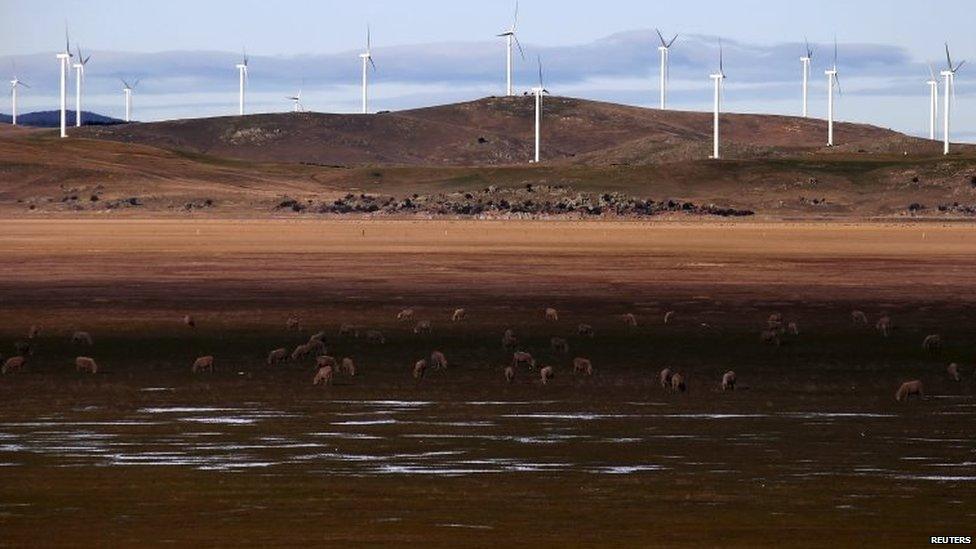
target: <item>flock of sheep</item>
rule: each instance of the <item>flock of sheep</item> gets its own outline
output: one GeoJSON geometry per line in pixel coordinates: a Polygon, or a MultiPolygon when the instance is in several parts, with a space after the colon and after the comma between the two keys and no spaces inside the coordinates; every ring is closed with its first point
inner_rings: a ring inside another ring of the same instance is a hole
{"type": "MultiPolygon", "coordinates": [[[[317,332],[290,352],[284,346],[268,352],[266,363],[269,367],[290,361],[298,362],[314,358],[316,370],[312,380],[313,385],[330,385],[337,374],[356,376],[356,367],[353,358],[347,356],[338,360],[327,353],[325,332],[317,332]]],[[[503,369],[504,379],[509,383],[513,382],[520,367],[536,371],[542,385],[548,384],[554,378],[555,370],[552,365],[538,364],[533,356],[519,347],[518,338],[514,330],[506,329],[501,338],[502,349],[512,353],[512,362],[503,369]]],[[[785,321],[781,314],[775,313],[769,316],[759,338],[761,343],[779,347],[784,337],[799,337],[799,327],[795,321],[785,321]]],[[[39,326],[32,326],[27,335],[28,340],[15,343],[15,355],[5,360],[0,354],[3,375],[24,370],[34,349],[31,343],[40,333],[39,326]]],[[[444,352],[435,349],[429,356],[417,360],[412,366],[412,377],[419,382],[423,379],[428,369],[443,370],[449,366],[444,352]]],[[[339,337],[363,338],[370,344],[385,345],[386,339],[380,330],[365,330],[353,325],[343,324],[338,331],[339,337]]],[[[685,374],[666,368],[659,372],[659,383],[664,391],[679,393],[688,391],[685,374]]],[[[433,329],[429,320],[416,321],[413,309],[406,308],[397,313],[396,320],[402,323],[413,323],[413,333],[419,335],[429,335],[433,329]]],[[[898,402],[912,397],[924,398],[923,383],[918,379],[902,383],[894,396],[898,402]]],[[[572,361],[572,373],[588,376],[593,374],[593,364],[587,357],[576,356],[572,361]]],[[[98,373],[98,365],[92,357],[77,356],[74,363],[76,371],[91,374],[98,373]]],[[[214,356],[199,356],[192,364],[191,373],[214,372],[214,356]]],[[[569,355],[569,344],[565,338],[553,336],[550,340],[550,348],[554,354],[569,355]]],[[[889,337],[892,325],[891,318],[883,313],[874,325],[881,337],[889,337]]],[[[924,338],[922,348],[935,353],[942,348],[941,336],[932,333],[924,338]]],[[[724,373],[719,384],[722,391],[734,391],[737,380],[736,372],[730,370],[724,373]]],[[[84,331],[75,331],[70,338],[73,345],[91,347],[93,343],[91,335],[84,331]]],[[[866,326],[870,324],[864,311],[856,310],[851,313],[852,324],[866,326]]],[[[577,336],[592,338],[595,332],[590,324],[580,323],[577,328],[577,336]]],[[[559,312],[553,308],[546,308],[543,315],[546,322],[559,322],[559,312]]],[[[637,328],[637,317],[630,312],[621,316],[622,323],[631,328],[637,328]]],[[[463,322],[467,317],[467,310],[458,307],[451,316],[452,322],[463,322]]],[[[946,370],[951,380],[960,381],[959,366],[953,362],[946,370]]],[[[289,330],[301,331],[301,321],[296,317],[290,317],[285,324],[289,330]]],[[[192,316],[185,315],[182,323],[189,328],[196,328],[196,323],[192,316]]],[[[671,324],[674,318],[674,311],[666,311],[663,324],[671,324]]]]}

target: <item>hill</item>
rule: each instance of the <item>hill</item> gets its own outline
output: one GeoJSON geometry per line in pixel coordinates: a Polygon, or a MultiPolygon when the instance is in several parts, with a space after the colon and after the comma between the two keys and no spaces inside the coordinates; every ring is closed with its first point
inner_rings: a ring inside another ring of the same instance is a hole
{"type": "MultiPolygon", "coordinates": [[[[60,110],[54,110],[52,111],[41,111],[18,114],[18,125],[47,128],[55,128],[60,126],[60,110]]],[[[122,120],[83,110],[82,113],[82,122],[86,125],[105,125],[124,124],[122,120]]],[[[68,109],[67,114],[68,125],[73,127],[75,118],[75,111],[68,109]]],[[[11,115],[5,114],[0,114],[0,123],[9,124],[12,120],[11,115]]]]}

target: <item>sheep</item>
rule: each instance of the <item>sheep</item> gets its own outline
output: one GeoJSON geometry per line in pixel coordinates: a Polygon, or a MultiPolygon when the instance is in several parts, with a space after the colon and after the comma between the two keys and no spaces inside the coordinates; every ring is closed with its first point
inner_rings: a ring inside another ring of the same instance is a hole
{"type": "Polygon", "coordinates": [[[314,354],[315,356],[327,354],[327,350],[325,344],[322,340],[318,339],[311,339],[304,345],[308,348],[309,354],[314,354]]]}
{"type": "Polygon", "coordinates": [[[671,386],[672,392],[686,392],[687,388],[684,376],[680,373],[674,373],[671,378],[671,386]]]}
{"type": "Polygon", "coordinates": [[[900,386],[895,395],[895,400],[899,402],[903,400],[907,401],[912,395],[922,400],[924,397],[923,386],[921,380],[914,380],[905,382],[900,386]]]}
{"type": "Polygon", "coordinates": [[[22,341],[18,341],[14,343],[14,347],[16,355],[25,357],[29,356],[33,356],[33,347],[30,343],[22,341]]]}
{"type": "Polygon", "coordinates": [[[76,371],[82,372],[86,372],[92,374],[96,374],[98,369],[96,362],[91,357],[78,356],[80,357],[76,357],[75,362],[76,371]]]}
{"type": "Polygon", "coordinates": [[[785,331],[783,325],[783,318],[782,314],[778,313],[772,313],[767,319],[767,328],[771,330],[781,334],[785,331]]]}
{"type": "Polygon", "coordinates": [[[334,373],[334,367],[331,365],[326,365],[319,368],[313,378],[313,385],[321,385],[326,386],[332,384],[334,373]]]}
{"type": "Polygon", "coordinates": [[[92,338],[88,332],[81,331],[77,331],[72,334],[71,340],[71,344],[83,344],[89,346],[93,346],[92,338]]]}
{"type": "Polygon", "coordinates": [[[37,325],[31,325],[28,331],[27,338],[29,339],[33,339],[37,338],[40,334],[41,328],[37,325]]]}
{"type": "Polygon", "coordinates": [[[197,373],[198,371],[202,371],[206,370],[212,373],[214,369],[214,357],[209,355],[197,358],[194,362],[191,369],[192,373],[197,373]]]}
{"type": "Polygon", "coordinates": [[[540,375],[541,383],[544,385],[548,384],[549,381],[553,379],[554,375],[554,369],[550,366],[546,366],[540,369],[540,375]]]}
{"type": "Polygon", "coordinates": [[[632,328],[636,328],[638,325],[637,317],[632,313],[626,313],[620,317],[625,325],[632,328]]]}
{"type": "Polygon", "coordinates": [[[951,380],[958,382],[961,380],[958,369],[958,365],[956,363],[952,363],[948,365],[947,370],[948,375],[951,380]]]}
{"type": "Polygon", "coordinates": [[[414,365],[412,374],[415,380],[419,380],[423,378],[425,374],[427,367],[427,361],[424,359],[420,359],[414,365]]]}
{"type": "Polygon", "coordinates": [[[301,322],[299,318],[295,316],[290,316],[286,321],[286,329],[291,330],[301,331],[301,322]]]}
{"type": "Polygon", "coordinates": [[[781,343],[780,335],[776,331],[766,329],[768,330],[763,330],[760,334],[760,343],[767,344],[779,347],[781,343]]]}
{"type": "Polygon", "coordinates": [[[344,357],[341,362],[340,371],[352,377],[355,377],[357,371],[353,359],[350,357],[344,357]]]}
{"type": "Polygon", "coordinates": [[[320,331],[310,336],[308,342],[311,343],[316,341],[320,342],[325,343],[326,339],[326,334],[324,331],[320,331]]]}
{"type": "Polygon", "coordinates": [[[435,350],[431,353],[429,363],[430,366],[435,369],[446,369],[448,366],[448,362],[444,354],[440,351],[435,350]]]}
{"type": "Polygon", "coordinates": [[[414,310],[410,308],[406,308],[398,312],[396,316],[396,320],[402,322],[407,322],[411,321],[414,317],[414,310]]]}
{"type": "Polygon", "coordinates": [[[338,334],[339,337],[348,337],[359,338],[359,327],[349,324],[342,324],[339,329],[338,334]]]}
{"type": "Polygon", "coordinates": [[[368,343],[375,344],[386,344],[386,339],[382,332],[378,330],[368,330],[365,334],[365,338],[368,343]]]}
{"type": "Polygon", "coordinates": [[[558,311],[554,308],[545,308],[544,316],[546,321],[555,322],[559,320],[559,316],[558,311]]]}
{"type": "Polygon", "coordinates": [[[515,348],[518,343],[517,335],[516,337],[514,330],[510,329],[506,329],[503,335],[502,340],[502,348],[506,350],[510,350],[515,348]]]}
{"type": "Polygon", "coordinates": [[[291,359],[297,361],[306,358],[310,355],[312,350],[311,345],[307,344],[299,344],[291,354],[291,359]]]}
{"type": "Polygon", "coordinates": [[[660,371],[659,376],[659,381],[661,386],[665,391],[669,391],[671,387],[671,381],[673,374],[672,370],[669,368],[665,368],[660,371]]]}
{"type": "Polygon", "coordinates": [[[856,325],[868,325],[868,320],[866,314],[862,311],[858,310],[853,310],[850,315],[852,323],[856,325]]]}
{"type": "Polygon", "coordinates": [[[569,353],[569,345],[567,341],[563,338],[559,337],[552,337],[550,340],[550,346],[553,351],[558,353],[567,354],[569,353]]]}
{"type": "Polygon", "coordinates": [[[272,366],[281,363],[286,362],[288,358],[288,351],[284,348],[279,348],[269,352],[267,359],[267,365],[272,366]]]}
{"type": "Polygon", "coordinates": [[[466,310],[463,308],[457,308],[454,312],[452,316],[452,322],[460,322],[465,320],[466,316],[466,310]]]}
{"type": "Polygon", "coordinates": [[[735,372],[730,370],[725,373],[722,378],[721,386],[723,391],[735,391],[736,380],[737,380],[735,372]]]}
{"type": "Polygon", "coordinates": [[[194,319],[191,315],[187,314],[183,317],[183,324],[188,327],[191,328],[195,328],[196,324],[194,319]]]}
{"type": "Polygon", "coordinates": [[[924,338],[922,345],[922,349],[933,353],[940,351],[942,347],[942,340],[940,335],[934,334],[930,334],[924,338]]]}
{"type": "Polygon", "coordinates": [[[786,332],[790,335],[796,337],[800,334],[797,322],[796,321],[792,321],[787,324],[786,332]]]}
{"type": "Polygon", "coordinates": [[[875,327],[877,331],[881,333],[882,337],[888,338],[891,328],[891,319],[887,314],[883,314],[877,322],[875,327]]]}
{"type": "Polygon", "coordinates": [[[513,354],[513,359],[512,364],[513,368],[523,364],[529,365],[527,366],[534,368],[536,364],[535,360],[532,355],[526,352],[518,351],[513,354]]]}
{"type": "Polygon", "coordinates": [[[327,355],[320,356],[316,357],[316,367],[320,369],[327,366],[331,367],[335,371],[337,364],[336,360],[332,357],[327,355]]]}
{"type": "Polygon", "coordinates": [[[594,337],[594,331],[591,325],[583,323],[578,325],[577,334],[580,336],[592,338],[594,337]]]}
{"type": "Polygon", "coordinates": [[[663,322],[666,325],[670,324],[674,316],[675,312],[676,311],[670,310],[665,313],[664,317],[663,322]]]}
{"type": "Polygon", "coordinates": [[[26,364],[26,358],[22,356],[15,356],[10,358],[5,361],[0,372],[5,375],[12,372],[23,369],[26,364]]]}
{"type": "Polygon", "coordinates": [[[515,375],[515,369],[511,366],[507,366],[504,370],[504,375],[506,382],[511,383],[514,381],[515,375]]]}
{"type": "Polygon", "coordinates": [[[582,373],[588,376],[592,375],[593,371],[593,367],[591,361],[588,359],[580,357],[576,357],[573,361],[573,369],[574,373],[582,373]]]}
{"type": "Polygon", "coordinates": [[[413,330],[414,334],[421,335],[427,335],[431,334],[432,330],[431,324],[429,320],[423,320],[416,323],[413,330]]]}

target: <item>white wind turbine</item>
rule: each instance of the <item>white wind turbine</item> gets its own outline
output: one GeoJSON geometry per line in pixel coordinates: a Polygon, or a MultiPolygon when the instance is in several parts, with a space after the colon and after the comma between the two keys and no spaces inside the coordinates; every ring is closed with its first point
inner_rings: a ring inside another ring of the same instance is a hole
{"type": "Polygon", "coordinates": [[[723,82],[726,77],[724,70],[724,59],[722,43],[720,42],[719,71],[708,76],[714,81],[714,102],[713,125],[713,153],[711,158],[716,159],[720,159],[720,141],[719,118],[721,107],[721,99],[723,82]]]}
{"type": "Polygon", "coordinates": [[[512,75],[513,67],[513,42],[517,46],[523,60],[525,59],[524,50],[519,42],[516,34],[516,30],[518,18],[518,3],[516,0],[515,7],[515,13],[512,25],[509,29],[497,35],[497,37],[504,37],[506,41],[506,96],[514,96],[512,75]]]}
{"type": "Polygon", "coordinates": [[[825,70],[825,75],[827,76],[828,94],[828,147],[834,146],[834,89],[836,89],[839,95],[841,92],[838,76],[837,63],[837,42],[835,36],[834,45],[834,58],[832,68],[825,70]]]}
{"type": "Polygon", "coordinates": [[[65,27],[65,50],[56,56],[60,63],[60,138],[67,138],[66,126],[67,127],[66,111],[67,103],[67,89],[68,67],[69,59],[73,56],[70,52],[70,44],[68,34],[67,24],[65,27]]]}
{"type": "Polygon", "coordinates": [[[366,49],[364,53],[359,54],[362,64],[362,114],[368,114],[368,70],[371,66],[375,72],[376,68],[371,55],[371,34],[369,25],[367,25],[366,49]]]}
{"type": "Polygon", "coordinates": [[[124,118],[125,123],[131,122],[132,93],[134,89],[140,81],[138,78],[131,86],[125,79],[121,79],[123,84],[124,102],[125,113],[124,118]]]}
{"type": "Polygon", "coordinates": [[[16,64],[13,62],[13,70],[14,74],[13,78],[10,82],[11,86],[11,96],[12,118],[12,125],[17,125],[17,89],[20,85],[29,88],[31,87],[29,85],[19,79],[17,75],[16,64]]]}
{"type": "Polygon", "coordinates": [[[302,81],[302,85],[299,89],[297,95],[293,96],[286,97],[286,99],[293,102],[293,112],[301,112],[304,108],[301,101],[302,93],[302,89],[304,85],[304,78],[302,81]]]}
{"type": "Polygon", "coordinates": [[[802,115],[804,118],[808,117],[808,85],[810,73],[810,64],[812,60],[813,52],[809,44],[808,40],[805,39],[806,50],[804,56],[800,58],[802,66],[802,115]]]}
{"type": "Polygon", "coordinates": [[[661,44],[658,48],[660,55],[660,109],[667,109],[667,87],[669,80],[669,52],[670,48],[676,40],[678,36],[676,33],[670,41],[665,40],[660,30],[655,29],[659,38],[661,44]]]}
{"type": "Polygon", "coordinates": [[[930,89],[929,116],[929,139],[934,141],[935,137],[938,114],[938,79],[931,64],[929,64],[930,78],[926,83],[927,83],[930,89]]]}
{"type": "Polygon", "coordinates": [[[239,115],[244,116],[245,94],[245,85],[248,78],[248,57],[245,49],[243,52],[243,57],[242,62],[236,65],[239,72],[239,115]]]}
{"type": "Polygon", "coordinates": [[[92,56],[83,57],[79,46],[76,45],[77,60],[73,65],[76,72],[76,122],[76,127],[80,127],[82,122],[82,88],[85,75],[85,67],[92,56]]]}
{"type": "Polygon", "coordinates": [[[965,60],[954,66],[950,56],[948,44],[946,43],[945,47],[947,62],[947,69],[940,72],[944,79],[944,89],[943,87],[944,103],[943,115],[944,121],[944,154],[948,156],[950,143],[949,141],[950,125],[950,95],[953,101],[955,97],[954,88],[954,80],[956,72],[967,62],[965,60]]]}
{"type": "Polygon", "coordinates": [[[541,155],[541,127],[542,105],[542,99],[543,95],[551,93],[544,87],[541,57],[538,57],[539,80],[538,85],[531,90],[535,97],[535,127],[534,142],[535,148],[534,159],[534,163],[539,163],[541,155]]]}

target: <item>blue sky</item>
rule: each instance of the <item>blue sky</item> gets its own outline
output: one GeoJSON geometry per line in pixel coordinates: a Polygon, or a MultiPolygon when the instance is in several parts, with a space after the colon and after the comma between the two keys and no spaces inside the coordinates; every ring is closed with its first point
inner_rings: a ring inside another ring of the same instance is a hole
{"type": "MultiPolygon", "coordinates": [[[[250,111],[286,110],[285,96],[295,92],[304,77],[306,106],[321,111],[355,111],[358,99],[358,58],[366,23],[372,25],[377,72],[373,89],[376,109],[399,109],[502,93],[504,60],[502,41],[493,37],[510,23],[513,1],[380,0],[350,1],[244,1],[0,0],[0,72],[9,72],[14,59],[21,77],[34,86],[20,95],[21,110],[50,109],[56,105],[56,63],[51,54],[61,45],[65,18],[70,24],[72,39],[94,53],[87,80],[87,107],[109,114],[121,114],[120,76],[143,79],[134,101],[136,118],[144,120],[229,114],[236,108],[236,54],[245,45],[252,57],[250,111]]],[[[976,34],[970,30],[976,9],[971,0],[916,1],[832,0],[805,3],[751,0],[654,2],[631,0],[584,2],[521,0],[519,35],[529,57],[542,56],[546,65],[547,86],[556,93],[652,107],[657,96],[655,27],[681,35],[672,54],[672,104],[677,108],[707,110],[711,96],[707,73],[713,68],[717,36],[726,41],[728,84],[725,103],[729,111],[791,113],[799,110],[799,44],[805,35],[817,44],[811,88],[812,114],[822,115],[825,83],[822,73],[835,32],[840,43],[841,97],[838,116],[921,134],[927,126],[926,61],[943,62],[942,41],[949,40],[956,59],[976,58],[976,34]]],[[[976,80],[963,69],[957,80],[957,103],[953,119],[959,137],[976,140],[976,80]]],[[[532,64],[519,62],[518,89],[532,85],[532,64]]],[[[2,101],[0,111],[9,112],[9,103],[2,101]]]]}

